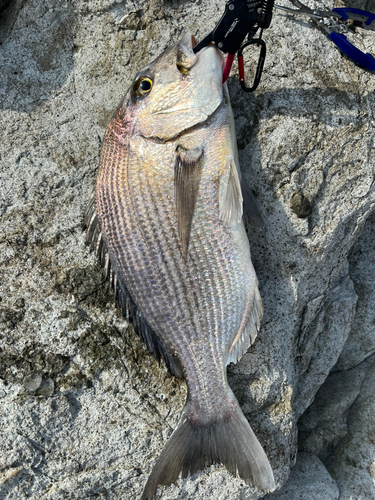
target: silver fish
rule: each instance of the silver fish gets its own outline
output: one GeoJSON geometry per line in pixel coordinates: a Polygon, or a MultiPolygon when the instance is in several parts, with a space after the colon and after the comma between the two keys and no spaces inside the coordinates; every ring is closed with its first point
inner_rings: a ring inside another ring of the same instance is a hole
{"type": "Polygon", "coordinates": [[[226,368],[229,363],[238,361],[255,339],[263,312],[243,219],[243,196],[249,191],[241,180],[232,112],[226,84],[222,84],[223,63],[221,54],[212,44],[194,55],[194,37],[188,34],[177,44],[167,49],[151,64],[138,73],[107,129],[103,143],[94,199],[87,212],[88,240],[97,251],[125,315],[130,312],[138,333],[158,359],[163,356],[170,372],[187,380],[188,397],[179,422],[157,461],[144,489],[142,500],[153,498],[159,485],[170,485],[181,473],[184,478],[213,463],[222,463],[235,476],[237,472],[246,482],[265,492],[275,490],[274,476],[265,452],[253,432],[227,382],[226,368]]]}

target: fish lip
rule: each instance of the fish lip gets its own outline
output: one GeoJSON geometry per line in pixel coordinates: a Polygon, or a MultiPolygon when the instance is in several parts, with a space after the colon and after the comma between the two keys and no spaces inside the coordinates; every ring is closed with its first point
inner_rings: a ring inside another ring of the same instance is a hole
{"type": "Polygon", "coordinates": [[[181,43],[186,46],[186,47],[192,51],[197,44],[197,42],[193,34],[189,33],[185,33],[182,37],[180,41],[180,43],[181,43]]]}
{"type": "Polygon", "coordinates": [[[153,114],[158,115],[165,115],[174,113],[180,111],[188,111],[191,109],[189,108],[179,108],[175,107],[177,108],[173,108],[166,110],[158,111],[153,114]]]}
{"type": "Polygon", "coordinates": [[[197,54],[198,57],[202,54],[208,50],[214,48],[220,57],[221,69],[222,75],[224,71],[225,62],[224,55],[217,47],[213,41],[211,42],[200,50],[197,54]]]}
{"type": "MultiPolygon", "coordinates": [[[[184,45],[193,53],[194,53],[193,49],[198,44],[194,35],[190,33],[185,33],[182,37],[180,41],[180,43],[184,45]]],[[[198,58],[205,52],[210,49],[214,48],[219,54],[220,55],[221,67],[222,74],[223,74],[225,65],[224,62],[224,58],[222,52],[218,49],[217,48],[214,42],[213,41],[201,49],[198,53],[194,55],[198,58]]]]}

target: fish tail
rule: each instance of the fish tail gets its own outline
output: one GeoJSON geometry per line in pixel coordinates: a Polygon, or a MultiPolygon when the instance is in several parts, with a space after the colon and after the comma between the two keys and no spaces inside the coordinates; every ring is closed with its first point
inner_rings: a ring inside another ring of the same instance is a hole
{"type": "Polygon", "coordinates": [[[234,477],[237,474],[249,484],[264,492],[271,492],[276,488],[272,469],[265,453],[234,397],[231,400],[236,403],[230,416],[226,416],[207,425],[199,424],[193,415],[189,415],[188,406],[186,406],[179,423],[164,448],[146,484],[141,500],[150,500],[154,498],[158,485],[169,485],[176,481],[181,471],[184,478],[214,463],[222,463],[234,477]]]}

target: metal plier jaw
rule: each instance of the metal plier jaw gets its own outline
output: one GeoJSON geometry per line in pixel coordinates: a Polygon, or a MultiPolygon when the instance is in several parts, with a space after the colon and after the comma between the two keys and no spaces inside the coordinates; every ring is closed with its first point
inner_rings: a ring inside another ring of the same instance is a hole
{"type": "Polygon", "coordinates": [[[261,38],[263,29],[267,29],[270,25],[273,11],[274,0],[231,0],[226,3],[225,12],[211,33],[210,33],[193,49],[195,53],[212,42],[223,52],[228,54],[223,75],[223,84],[228,78],[235,54],[238,52],[238,57],[241,88],[246,91],[251,92],[255,90],[259,84],[263,68],[266,52],[266,47],[265,43],[261,38]],[[244,73],[243,51],[246,47],[254,44],[261,47],[260,55],[253,85],[249,87],[245,84],[244,73]],[[258,38],[253,38],[258,28],[262,29],[258,38]],[[246,37],[249,38],[244,42],[246,37]]]}
{"type": "Polygon", "coordinates": [[[274,7],[295,15],[302,15],[310,17],[316,26],[328,35],[328,37],[337,47],[357,64],[371,71],[375,71],[375,59],[371,54],[363,52],[349,42],[347,37],[342,33],[349,30],[344,23],[348,20],[353,20],[356,26],[370,27],[375,20],[375,14],[355,8],[335,8],[330,11],[321,11],[311,9],[298,0],[290,0],[299,9],[292,9],[277,5],[274,7]]]}

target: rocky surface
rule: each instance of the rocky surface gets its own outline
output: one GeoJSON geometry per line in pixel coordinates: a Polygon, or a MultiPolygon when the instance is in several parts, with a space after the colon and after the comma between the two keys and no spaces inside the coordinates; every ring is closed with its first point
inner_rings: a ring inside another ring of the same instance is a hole
{"type": "MultiPolygon", "coordinates": [[[[176,424],[186,396],[185,384],[170,377],[148,354],[118,310],[94,256],[85,247],[82,226],[83,213],[94,186],[100,148],[106,124],[137,71],[188,30],[200,39],[213,27],[223,8],[222,2],[82,0],[13,0],[0,2],[0,131],[0,268],[0,499],[138,498],[158,454],[176,424]]],[[[269,455],[279,487],[286,483],[297,454],[297,425],[300,417],[300,454],[288,484],[268,498],[371,499],[375,498],[374,413],[374,196],[374,134],[375,118],[374,75],[359,68],[339,54],[331,42],[304,20],[275,13],[271,28],[264,34],[269,50],[261,84],[254,95],[242,94],[236,76],[229,80],[241,162],[245,176],[254,189],[262,209],[267,231],[249,230],[253,261],[259,278],[265,313],[259,337],[238,365],[230,367],[229,380],[248,419],[269,455]]],[[[163,490],[160,499],[246,499],[262,497],[218,466],[163,490]]],[[[375,54],[375,36],[359,30],[354,39],[361,49],[375,54]]],[[[358,1],[352,7],[372,9],[358,1]]]]}
{"type": "Polygon", "coordinates": [[[375,452],[374,440],[375,434],[375,400],[374,396],[375,378],[375,356],[372,355],[356,367],[349,370],[332,373],[320,389],[313,404],[301,419],[299,444],[300,449],[315,453],[327,467],[329,472],[336,481],[340,491],[340,500],[363,499],[374,498],[375,490],[374,474],[375,452]]]}
{"type": "Polygon", "coordinates": [[[339,489],[336,483],[332,478],[320,460],[313,454],[303,452],[297,454],[297,460],[295,465],[292,469],[288,480],[280,491],[264,497],[265,500],[338,500],[339,496],[339,489]]]}
{"type": "Polygon", "coordinates": [[[350,268],[350,275],[353,281],[358,298],[353,322],[350,326],[351,329],[346,343],[335,366],[335,370],[346,370],[355,367],[368,357],[375,353],[375,248],[374,243],[375,217],[373,214],[368,220],[360,238],[354,246],[349,258],[350,268]]]}

